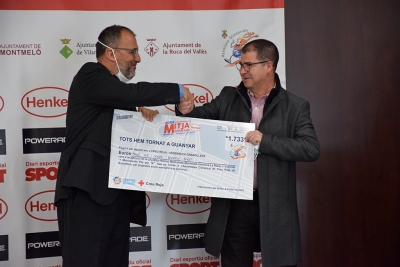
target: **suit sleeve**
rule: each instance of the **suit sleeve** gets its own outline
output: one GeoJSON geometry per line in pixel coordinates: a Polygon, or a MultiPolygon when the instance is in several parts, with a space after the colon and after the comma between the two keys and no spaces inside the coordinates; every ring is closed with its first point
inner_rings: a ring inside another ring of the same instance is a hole
{"type": "Polygon", "coordinates": [[[308,102],[304,102],[297,116],[294,127],[294,134],[293,138],[283,137],[264,133],[260,145],[260,152],[266,154],[275,156],[282,160],[289,161],[299,161],[308,162],[315,161],[318,159],[320,152],[320,145],[310,117],[310,106],[308,102]]]}
{"type": "Polygon", "coordinates": [[[174,83],[150,83],[146,82],[130,83],[126,84],[118,80],[115,76],[110,74],[107,69],[99,66],[98,68],[83,68],[77,76],[77,81],[81,90],[82,97],[88,102],[93,104],[112,107],[131,108],[137,106],[157,106],[167,104],[172,104],[179,103],[180,97],[179,85],[174,83]]]}

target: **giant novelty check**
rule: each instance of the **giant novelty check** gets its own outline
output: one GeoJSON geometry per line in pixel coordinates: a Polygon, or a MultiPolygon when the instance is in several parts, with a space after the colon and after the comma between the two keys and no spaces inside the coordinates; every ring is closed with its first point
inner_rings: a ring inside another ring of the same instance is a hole
{"type": "Polygon", "coordinates": [[[146,121],[139,112],[120,110],[115,110],[113,119],[109,181],[109,188],[203,196],[239,199],[253,199],[254,146],[244,141],[246,133],[255,129],[254,123],[245,123],[200,119],[162,115],[157,115],[152,122],[146,121]]]}

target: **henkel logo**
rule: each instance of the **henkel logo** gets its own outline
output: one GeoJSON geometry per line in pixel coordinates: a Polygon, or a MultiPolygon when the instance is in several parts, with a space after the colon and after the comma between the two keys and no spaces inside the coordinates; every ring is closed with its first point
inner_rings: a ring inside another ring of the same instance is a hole
{"type": "Polygon", "coordinates": [[[175,194],[167,194],[166,199],[166,203],[169,208],[176,212],[184,214],[195,214],[204,212],[209,210],[210,209],[211,197],[195,196],[190,196],[175,194]]]}
{"type": "Polygon", "coordinates": [[[152,246],[151,245],[151,228],[152,227],[149,226],[145,227],[132,227],[130,228],[129,249],[130,252],[145,251],[151,251],[152,246]]]}
{"type": "Polygon", "coordinates": [[[167,225],[167,250],[185,249],[200,248],[204,248],[203,238],[206,224],[187,224],[183,225],[167,225]]]}
{"type": "Polygon", "coordinates": [[[53,257],[61,256],[61,248],[60,250],[61,245],[59,239],[59,231],[52,231],[54,232],[30,233],[26,233],[26,259],[38,258],[53,257]]]}
{"type": "Polygon", "coordinates": [[[4,107],[4,101],[2,97],[0,95],[0,113],[4,107]]]}
{"type": "Polygon", "coordinates": [[[52,118],[62,116],[66,114],[68,103],[68,95],[69,91],[65,89],[56,87],[41,87],[32,90],[28,92],[22,97],[21,101],[21,105],[26,112],[34,116],[45,118],[52,118]]]}
{"type": "Polygon", "coordinates": [[[57,221],[56,207],[54,203],[54,194],[55,190],[49,190],[47,191],[40,192],[32,196],[26,201],[25,206],[25,210],[28,215],[33,218],[37,220],[44,221],[57,221]]]}
{"type": "Polygon", "coordinates": [[[2,199],[0,197],[0,220],[2,220],[6,215],[8,211],[8,206],[6,202],[2,199]]]}
{"type": "Polygon", "coordinates": [[[45,177],[49,180],[56,180],[57,178],[58,172],[58,168],[54,167],[44,168],[45,167],[40,167],[38,168],[29,168],[25,171],[26,179],[24,180],[29,181],[41,181],[41,179],[45,177]]]}
{"type": "MultiPolygon", "coordinates": [[[[193,95],[194,99],[195,106],[201,106],[204,104],[209,102],[214,98],[212,93],[210,90],[203,86],[195,84],[182,84],[182,86],[187,87],[193,95]]],[[[165,105],[165,107],[169,110],[173,112],[175,112],[175,106],[173,105],[165,105]]]]}
{"type": "Polygon", "coordinates": [[[150,205],[150,198],[148,194],[146,192],[146,210],[150,205]]]}

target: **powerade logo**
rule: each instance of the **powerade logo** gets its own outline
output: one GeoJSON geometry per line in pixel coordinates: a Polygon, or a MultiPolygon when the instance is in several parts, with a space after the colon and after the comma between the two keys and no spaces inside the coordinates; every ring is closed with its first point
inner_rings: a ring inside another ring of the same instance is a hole
{"type": "Polygon", "coordinates": [[[147,251],[151,251],[152,250],[151,241],[151,228],[152,227],[149,226],[145,227],[132,227],[130,228],[129,249],[130,252],[147,251]]]}
{"type": "Polygon", "coordinates": [[[23,141],[23,154],[42,153],[52,153],[61,152],[65,144],[66,128],[38,128],[34,129],[22,129],[23,141]]]}
{"type": "Polygon", "coordinates": [[[9,254],[8,249],[9,251],[8,239],[8,235],[0,235],[0,261],[8,261],[9,259],[9,254]]]}
{"type": "Polygon", "coordinates": [[[53,257],[61,256],[61,253],[59,237],[59,231],[52,231],[54,232],[30,233],[26,233],[26,259],[40,258],[53,257]]]}
{"type": "Polygon", "coordinates": [[[167,250],[185,249],[200,248],[205,248],[203,241],[204,233],[206,224],[188,224],[184,225],[167,225],[167,250]]]}

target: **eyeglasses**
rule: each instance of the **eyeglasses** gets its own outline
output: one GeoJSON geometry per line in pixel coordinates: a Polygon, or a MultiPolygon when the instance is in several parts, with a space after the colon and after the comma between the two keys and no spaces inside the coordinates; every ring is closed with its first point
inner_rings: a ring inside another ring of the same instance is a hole
{"type": "Polygon", "coordinates": [[[243,68],[245,71],[249,71],[252,66],[258,64],[266,63],[267,62],[271,60],[266,60],[268,61],[264,61],[252,63],[242,63],[240,62],[236,63],[236,66],[239,71],[243,68]]]}
{"type": "Polygon", "coordinates": [[[134,57],[137,53],[138,55],[138,48],[132,48],[134,49],[130,48],[123,48],[115,47],[112,49],[119,50],[125,50],[129,51],[134,57]]]}

